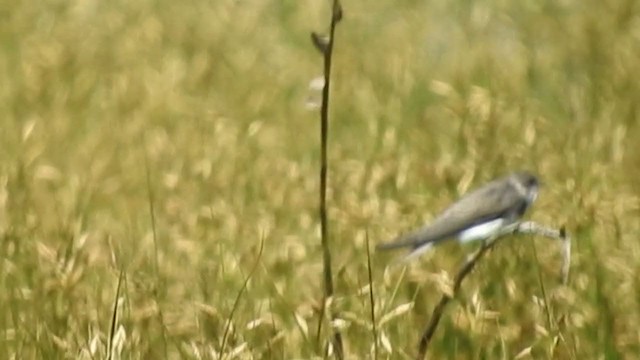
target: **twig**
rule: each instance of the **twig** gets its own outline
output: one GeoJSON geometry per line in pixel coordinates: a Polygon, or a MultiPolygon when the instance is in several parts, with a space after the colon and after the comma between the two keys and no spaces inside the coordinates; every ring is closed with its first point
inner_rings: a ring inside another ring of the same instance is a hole
{"type": "Polygon", "coordinates": [[[435,331],[444,312],[445,307],[457,292],[463,280],[473,269],[481,257],[491,248],[497,243],[497,239],[496,241],[487,242],[469,258],[467,260],[455,276],[452,295],[444,294],[434,309],[430,319],[420,339],[417,359],[421,359],[425,356],[431,339],[435,331]]]}
{"type": "Polygon", "coordinates": [[[467,259],[454,278],[453,290],[451,295],[444,294],[434,309],[430,319],[421,336],[418,347],[418,354],[416,359],[420,360],[425,358],[428,347],[446,307],[450,300],[455,296],[463,281],[472,270],[485,253],[496,245],[499,239],[508,234],[529,234],[538,235],[553,239],[563,241],[563,265],[561,270],[562,284],[564,285],[568,284],[571,254],[571,241],[564,228],[558,230],[551,228],[532,222],[523,222],[506,229],[500,234],[484,243],[480,249],[467,259]]]}
{"type": "MultiPolygon", "coordinates": [[[[328,37],[324,37],[315,33],[310,34],[312,41],[316,48],[322,53],[324,61],[324,84],[322,92],[322,101],[320,111],[321,133],[321,150],[319,214],[321,225],[321,241],[323,253],[323,277],[325,297],[322,303],[321,314],[318,325],[317,332],[317,339],[319,342],[327,299],[331,298],[334,292],[329,237],[326,202],[327,178],[328,165],[327,154],[329,119],[329,113],[328,115],[330,87],[332,56],[333,52],[335,29],[337,24],[342,18],[342,9],[339,0],[333,0],[329,33],[328,37]]],[[[335,329],[333,336],[333,344],[336,355],[338,359],[343,359],[343,350],[342,337],[339,330],[335,329]]],[[[331,314],[329,318],[334,318],[331,314]]]]}

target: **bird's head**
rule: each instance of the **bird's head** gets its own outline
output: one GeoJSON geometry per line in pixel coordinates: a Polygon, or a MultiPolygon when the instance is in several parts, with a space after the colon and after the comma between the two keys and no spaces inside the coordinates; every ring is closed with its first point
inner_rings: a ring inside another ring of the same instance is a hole
{"type": "Polygon", "coordinates": [[[522,187],[525,193],[527,200],[529,204],[533,203],[536,199],[539,191],[540,183],[536,176],[529,172],[524,171],[514,174],[518,182],[522,187]]]}

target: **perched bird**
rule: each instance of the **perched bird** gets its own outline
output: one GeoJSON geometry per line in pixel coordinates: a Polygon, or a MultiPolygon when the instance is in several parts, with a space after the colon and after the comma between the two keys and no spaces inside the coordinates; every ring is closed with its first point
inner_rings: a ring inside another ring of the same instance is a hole
{"type": "Polygon", "coordinates": [[[495,180],[463,196],[445,210],[430,223],[415,231],[399,237],[390,242],[379,244],[376,249],[384,250],[408,247],[412,250],[402,261],[408,261],[431,249],[435,245],[449,238],[456,238],[461,244],[477,240],[485,240],[497,235],[508,226],[517,223],[537,197],[539,185],[538,178],[529,172],[516,172],[495,180]]]}

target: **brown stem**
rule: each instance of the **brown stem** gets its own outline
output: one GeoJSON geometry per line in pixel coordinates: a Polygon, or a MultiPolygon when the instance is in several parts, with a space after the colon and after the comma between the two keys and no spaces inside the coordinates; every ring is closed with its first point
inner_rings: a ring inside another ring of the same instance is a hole
{"type": "MultiPolygon", "coordinates": [[[[322,303],[321,315],[318,326],[317,333],[317,337],[319,340],[323,321],[327,299],[333,296],[334,292],[331,259],[327,213],[326,199],[327,183],[328,161],[327,156],[329,121],[329,102],[332,58],[335,36],[335,30],[337,23],[342,19],[342,10],[339,0],[333,0],[329,36],[326,40],[314,33],[312,35],[312,40],[317,49],[322,52],[324,61],[324,86],[322,92],[322,101],[320,111],[321,133],[321,153],[319,213],[321,225],[321,241],[323,252],[323,277],[325,297],[322,303]]],[[[338,359],[343,359],[344,355],[342,336],[337,328],[333,334],[333,348],[338,359]]],[[[334,319],[331,313],[330,318],[334,319]]]]}
{"type": "Polygon", "coordinates": [[[524,222],[515,225],[493,239],[484,243],[482,247],[467,260],[459,270],[454,279],[452,295],[444,294],[433,310],[431,317],[424,330],[420,339],[416,359],[420,360],[425,358],[430,342],[444,313],[446,306],[456,294],[461,286],[462,282],[473,269],[477,263],[487,251],[497,244],[498,240],[505,235],[518,233],[523,234],[534,234],[562,241],[563,245],[563,265],[561,270],[562,280],[562,285],[568,285],[571,251],[571,241],[563,227],[559,230],[546,227],[533,222],[524,222]]]}
{"type": "Polygon", "coordinates": [[[433,336],[446,307],[446,306],[459,289],[464,278],[472,271],[476,264],[488,250],[494,246],[498,241],[491,241],[486,243],[466,261],[455,276],[454,281],[452,295],[444,294],[434,309],[430,319],[420,339],[417,359],[423,359],[426,355],[430,341],[433,336]]]}

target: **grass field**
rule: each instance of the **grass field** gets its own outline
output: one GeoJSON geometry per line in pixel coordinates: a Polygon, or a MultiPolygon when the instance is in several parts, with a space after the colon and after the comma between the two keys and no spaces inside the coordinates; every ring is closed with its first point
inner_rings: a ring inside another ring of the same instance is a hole
{"type": "MultiPolygon", "coordinates": [[[[309,32],[326,30],[330,6],[324,1],[139,0],[4,1],[0,6],[0,340],[3,359],[99,359],[108,356],[125,359],[320,359],[331,336],[327,317],[319,339],[316,334],[323,291],[318,211],[319,123],[317,111],[308,109],[309,82],[322,73],[322,59],[309,42],[309,32]],[[115,303],[118,315],[110,337],[115,303]]],[[[387,268],[400,253],[372,253],[377,342],[373,341],[365,235],[373,246],[426,221],[464,191],[515,169],[531,169],[545,183],[528,219],[556,228],[565,225],[574,242],[570,285],[559,286],[560,246],[546,239],[528,236],[509,237],[484,258],[447,310],[428,353],[432,359],[636,359],[640,351],[640,2],[633,0],[497,1],[343,1],[345,16],[338,28],[335,49],[329,146],[329,219],[336,293],[329,306],[344,337],[347,359],[373,358],[375,342],[381,359],[413,358],[422,329],[457,268],[474,246],[446,245],[404,270],[387,268]]]]}

